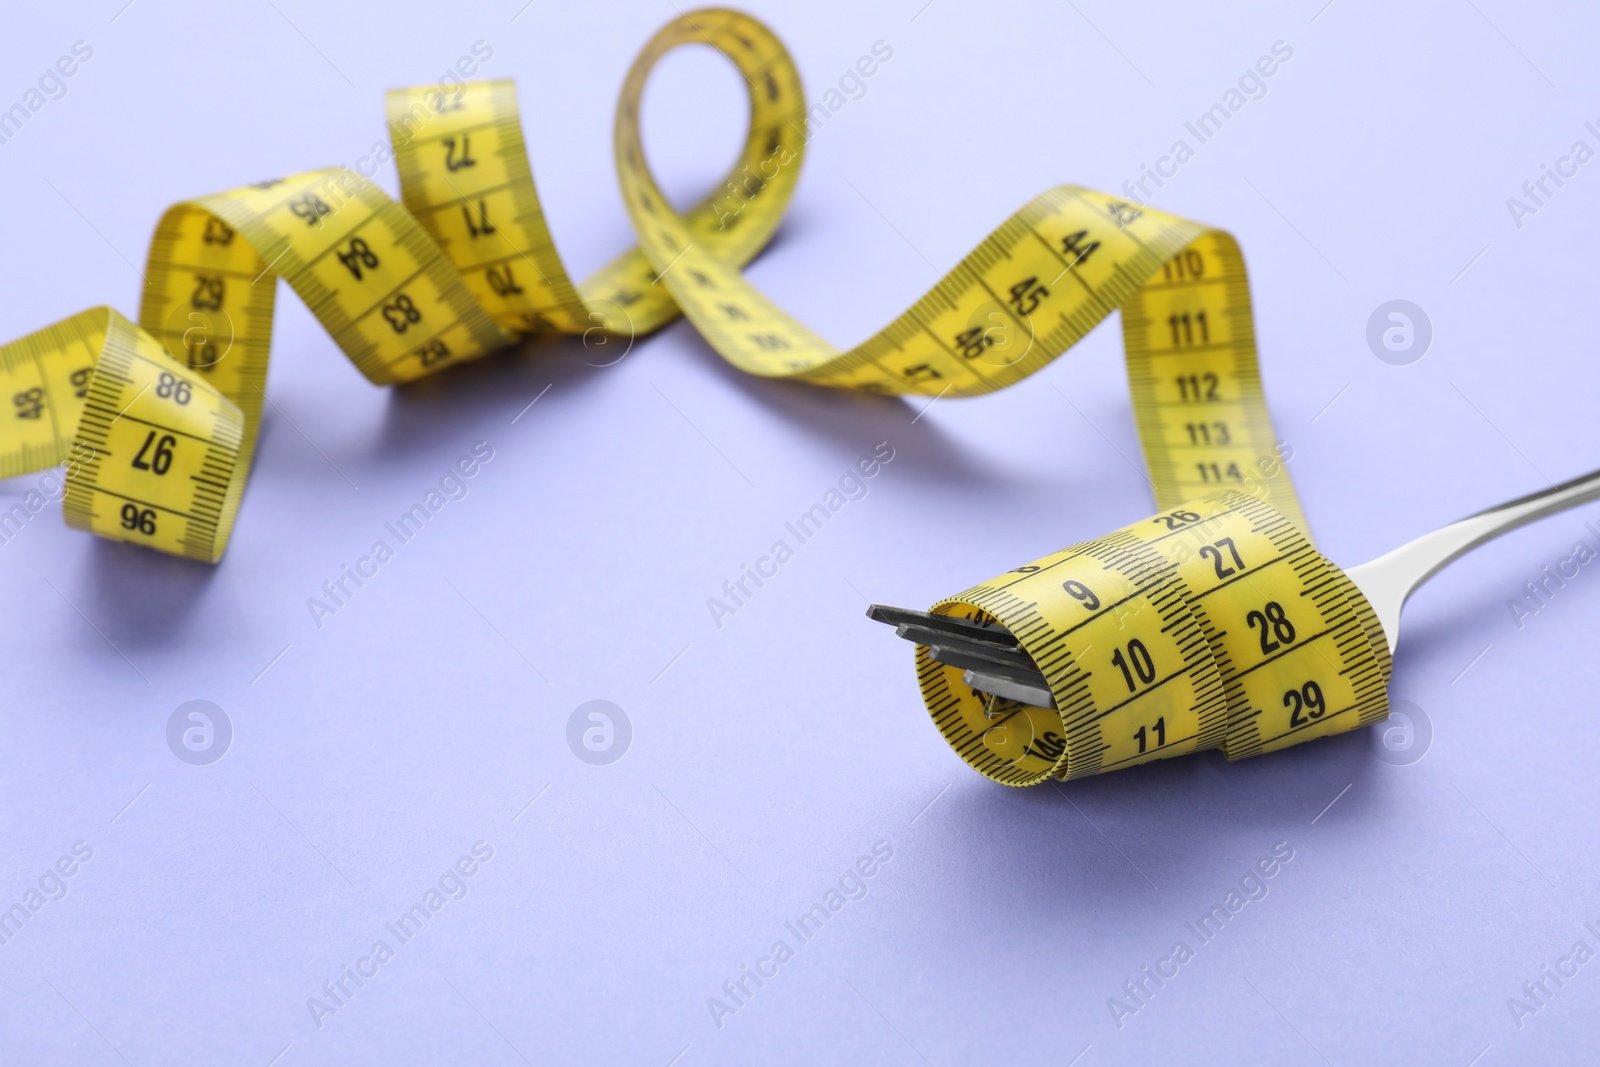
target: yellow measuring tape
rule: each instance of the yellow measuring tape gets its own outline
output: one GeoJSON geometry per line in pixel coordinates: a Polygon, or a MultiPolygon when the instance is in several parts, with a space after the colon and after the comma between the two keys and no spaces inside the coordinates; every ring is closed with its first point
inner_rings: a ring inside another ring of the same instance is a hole
{"type": "Polygon", "coordinates": [[[922,671],[930,708],[969,763],[1003,781],[1032,780],[1053,744],[1065,746],[1043,773],[1075,774],[1219,743],[1238,755],[1372,718],[1367,676],[1387,677],[1387,657],[1350,638],[1365,617],[1359,596],[1309,545],[1260,388],[1246,270],[1236,242],[1224,231],[1071,185],[1042,193],[999,227],[919,301],[874,337],[842,353],[781,310],[746,281],[740,270],[771,238],[794,190],[806,145],[807,110],[797,68],[778,39],[760,22],[735,10],[705,9],[674,19],[643,48],[624,83],[615,121],[615,152],[624,200],[640,243],[579,286],[566,275],[541,212],[510,81],[391,91],[386,104],[404,208],[347,167],[321,170],[179,203],[156,226],[138,325],[96,307],[0,349],[0,477],[68,461],[65,513],[69,525],[202,560],[219,560],[233,525],[261,417],[276,285],[284,277],[360,371],[376,384],[402,383],[510,345],[529,333],[649,333],[684,313],[724,358],[750,373],[883,393],[970,396],[1002,388],[1040,369],[1120,308],[1135,413],[1157,506],[1200,515],[1193,526],[1275,554],[1224,596],[1209,592],[1197,565],[1167,558],[1182,539],[1152,540],[1142,526],[1067,551],[1028,575],[989,583],[940,610],[987,612],[1017,631],[1057,691],[1061,713],[1029,711],[1002,735],[945,669],[922,671]],[[750,129],[738,161],[718,193],[681,215],[662,196],[644,159],[637,111],[649,72],[668,50],[707,44],[731,60],[749,85],[750,129]],[[1294,620],[1298,646],[1325,660],[1343,682],[1318,682],[1325,705],[1312,726],[1281,732],[1264,709],[1245,723],[1262,678],[1279,679],[1282,657],[1246,672],[1245,632],[1216,608],[1248,589],[1286,606],[1315,603],[1316,619],[1294,620]],[[1142,642],[1159,679],[1121,703],[1104,665],[1086,665],[1113,635],[1142,642]],[[1092,589],[1086,568],[1102,568],[1106,611],[1084,626],[1083,602],[1046,595],[1044,574],[1067,574],[1092,589]],[[1172,716],[1132,754],[1118,731],[1167,708],[1172,716]],[[1216,511],[1184,501],[1222,489],[1243,490],[1251,502],[1216,511]],[[1103,714],[1071,701],[1086,684],[1103,714]]]}
{"type": "Polygon", "coordinates": [[[934,612],[1005,626],[1044,674],[1057,707],[1036,707],[979,693],[964,683],[962,669],[932,659],[926,646],[917,646],[918,673],[925,702],[946,739],[971,766],[995,780],[1016,786],[1083,776],[1214,747],[1237,759],[1352,729],[1386,718],[1391,655],[1376,616],[1353,582],[1317,552],[1301,528],[1272,506],[1239,489],[1205,496],[1092,541],[1066,548],[940,602],[934,612]]]}

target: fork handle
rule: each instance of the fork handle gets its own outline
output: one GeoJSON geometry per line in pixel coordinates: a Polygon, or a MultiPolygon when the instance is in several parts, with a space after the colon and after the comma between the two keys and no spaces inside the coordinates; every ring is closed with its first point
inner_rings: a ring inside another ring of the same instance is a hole
{"type": "Polygon", "coordinates": [[[1581,476],[1493,507],[1413,540],[1366,565],[1401,579],[1407,596],[1446,565],[1470,550],[1498,536],[1544,517],[1600,498],[1600,469],[1581,476]]]}

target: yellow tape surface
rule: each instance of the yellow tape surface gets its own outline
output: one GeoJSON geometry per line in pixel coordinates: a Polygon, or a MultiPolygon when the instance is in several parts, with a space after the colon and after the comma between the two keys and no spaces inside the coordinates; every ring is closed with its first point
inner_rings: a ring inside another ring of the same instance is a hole
{"type": "Polygon", "coordinates": [[[1212,747],[1238,759],[1366,725],[1387,716],[1388,647],[1373,611],[1348,577],[1318,553],[1300,528],[1271,506],[1240,490],[1212,494],[1089,542],[1066,548],[938,603],[935,612],[1004,625],[1045,674],[1057,708],[1033,707],[979,693],[962,682],[962,670],[931,659],[925,646],[917,649],[918,676],[929,711],[949,743],[976,770],[1008,785],[1030,785],[1050,777],[1075,778],[1212,747]]]}
{"type": "Polygon", "coordinates": [[[369,381],[401,383],[504,347],[533,332],[646,334],[684,313],[724,358],[750,373],[883,393],[970,396],[1002,388],[1040,369],[1120,308],[1135,415],[1158,507],[1181,510],[1252,556],[1233,592],[1209,592],[1201,564],[1174,560],[1143,525],[1041,561],[1036,572],[983,585],[940,610],[985,612],[1013,627],[1045,669],[1063,712],[1021,709],[997,725],[971,706],[979,698],[919,652],[929,706],[952,742],[979,769],[1005,782],[1074,775],[1211,745],[1242,755],[1379,716],[1388,654],[1366,639],[1361,598],[1310,546],[1260,389],[1247,278],[1238,246],[1226,232],[1074,185],[1043,192],[995,230],[929,292],[874,337],[839,351],[768,300],[739,271],[773,235],[797,181],[806,146],[806,105],[796,67],[779,41],[763,24],[734,10],[706,9],[673,20],[648,43],[628,73],[617,108],[614,146],[624,200],[640,243],[579,286],[566,275],[541,212],[510,81],[471,82],[452,97],[434,88],[391,91],[386,106],[404,207],[346,167],[301,174],[175,204],[157,224],[137,327],[107,308],[94,308],[0,349],[0,476],[13,476],[68,459],[65,517],[72,526],[203,560],[219,560],[231,532],[261,419],[277,277],[285,279],[369,381]],[[683,215],[664,199],[645,163],[637,115],[650,69],[668,50],[707,44],[731,60],[748,83],[751,123],[740,158],[720,190],[683,215]],[[1295,653],[1256,665],[1236,615],[1244,592],[1292,618],[1295,653]],[[1327,663],[1300,702],[1319,711],[1285,731],[1273,693],[1309,660],[1301,648],[1327,663]],[[1052,574],[1078,574],[1097,599],[1125,606],[1087,626],[1052,574]],[[1083,667],[1119,636],[1130,693],[1122,702],[1108,666],[1083,667]],[[1231,510],[1183,502],[1220,490],[1245,490],[1231,510]]]}

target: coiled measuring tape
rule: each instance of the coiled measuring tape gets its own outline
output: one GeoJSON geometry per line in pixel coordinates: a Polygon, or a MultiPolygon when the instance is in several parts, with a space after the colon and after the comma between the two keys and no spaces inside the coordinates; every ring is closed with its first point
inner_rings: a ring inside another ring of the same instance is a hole
{"type": "Polygon", "coordinates": [[[176,204],[157,223],[137,327],[107,307],[89,310],[0,349],[0,478],[67,462],[65,516],[71,526],[203,560],[220,559],[236,516],[262,413],[277,277],[285,278],[364,376],[378,385],[409,381],[541,333],[647,334],[684,313],[722,356],[748,373],[882,393],[970,396],[1002,388],[1042,368],[1119,308],[1136,419],[1158,507],[1199,517],[1182,525],[1272,561],[1240,563],[1245,577],[1213,590],[1201,565],[1170,556],[1180,543],[1141,525],[1072,549],[940,605],[941,612],[983,612],[1013,629],[1047,674],[1062,711],[1020,708],[997,725],[944,669],[922,668],[928,705],[956,748],[983,772],[1006,782],[1082,773],[1215,744],[1241,755],[1379,717],[1387,658],[1358,593],[1310,546],[1260,389],[1246,269],[1228,233],[1092,190],[1064,185],[1040,195],[996,229],[927,294],[875,336],[842,353],[770,302],[739,271],[771,238],[793,192],[806,146],[807,107],[794,61],[765,25],[737,11],[710,8],[674,19],[647,44],[626,76],[613,134],[622,195],[640,243],[579,286],[566,275],[541,212],[510,81],[470,82],[451,95],[431,87],[390,92],[386,107],[404,207],[348,168],[323,169],[176,204]],[[663,198],[644,159],[637,111],[650,70],[668,50],[708,44],[735,64],[749,86],[750,129],[738,161],[720,191],[681,215],[663,198]],[[1281,606],[1309,636],[1289,655],[1255,663],[1231,610],[1247,590],[1281,606]],[[1330,670],[1315,725],[1285,732],[1269,722],[1270,691],[1303,660],[1330,670]],[[1119,636],[1137,690],[1116,701],[1119,676],[1093,658],[1119,636]],[[1106,607],[1089,619],[1061,582],[1082,584],[1106,607]],[[1248,495],[1180,506],[1192,497],[1231,487],[1248,495]],[[1147,728],[1143,743],[1123,737],[1137,718],[1147,728]]]}
{"type": "Polygon", "coordinates": [[[1228,490],[1206,496],[1094,540],[1063,549],[938,603],[933,612],[1005,627],[1048,680],[1055,708],[1038,707],[980,692],[963,682],[963,669],[934,659],[924,644],[915,651],[924,701],[947,742],[976,770],[1007,785],[1032,785],[1051,777],[1070,779],[1215,747],[1235,760],[1366,725],[1386,718],[1390,652],[1376,615],[1353,582],[1315,549],[1299,525],[1249,492],[1228,490]]]}
{"type": "MultiPolygon", "coordinates": [[[[138,327],[108,308],[93,308],[0,349],[0,478],[66,462],[65,515],[70,526],[214,563],[223,554],[234,521],[261,418],[277,277],[287,281],[361,372],[376,385],[408,381],[510,345],[531,332],[647,334],[675,318],[679,309],[639,249],[623,254],[579,288],[566,275],[540,211],[511,82],[487,80],[448,95],[433,87],[390,92],[388,116],[405,207],[347,167],[315,171],[177,204],[161,218],[149,253],[138,327]]],[[[725,52],[762,78],[761,118],[786,123],[783,139],[769,143],[765,124],[748,142],[740,166],[755,166],[773,144],[803,150],[803,99],[794,66],[768,31],[745,16],[705,11],[679,20],[656,39],[701,39],[691,27],[711,24],[725,52]],[[747,46],[758,40],[767,53],[757,58],[747,46]]],[[[678,224],[730,265],[746,263],[771,237],[797,176],[793,168],[767,186],[738,227],[725,227],[709,203],[678,224]]],[[[636,124],[635,100],[627,105],[626,123],[636,124]]]]}

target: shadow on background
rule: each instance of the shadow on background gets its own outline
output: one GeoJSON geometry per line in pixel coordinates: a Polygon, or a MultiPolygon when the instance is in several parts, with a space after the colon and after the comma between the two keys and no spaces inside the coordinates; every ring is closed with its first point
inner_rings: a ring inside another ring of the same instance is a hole
{"type": "Polygon", "coordinates": [[[59,589],[118,649],[137,649],[167,646],[187,636],[193,608],[216,578],[218,566],[155,551],[142,546],[83,534],[89,541],[86,564],[70,588],[59,589]]]}
{"type": "Polygon", "coordinates": [[[1373,728],[1365,728],[1279,752],[1231,763],[1214,750],[1073,781],[1016,789],[982,780],[962,764],[951,769],[971,779],[938,803],[943,812],[925,830],[938,838],[933,854],[963,856],[969,861],[946,870],[937,891],[959,910],[1002,908],[1019,922],[1066,907],[1091,916],[1147,915],[1150,905],[1197,907],[1221,898],[1255,862],[1283,840],[1300,852],[1334,824],[1351,819],[1375,823],[1403,815],[1391,805],[1356,804],[1351,798],[1373,792],[1371,779],[1384,771],[1375,753],[1373,728]]]}
{"type": "MultiPolygon", "coordinates": [[[[1012,473],[980,459],[933,420],[918,417],[934,398],[919,396],[883,396],[850,389],[837,389],[799,381],[765,378],[745,373],[726,361],[696,333],[696,344],[712,372],[750,398],[764,411],[804,434],[819,445],[837,449],[840,440],[873,443],[886,440],[896,448],[895,469],[912,471],[915,477],[954,487],[991,487],[1010,478],[1012,473]]],[[[937,401],[941,404],[972,403],[972,399],[937,401]]]]}
{"type": "MultiPolygon", "coordinates": [[[[404,385],[389,388],[381,430],[370,446],[368,459],[379,464],[406,464],[416,455],[459,444],[464,437],[488,435],[498,425],[487,417],[492,413],[504,412],[506,424],[547,387],[551,390],[538,401],[540,405],[580,401],[583,389],[591,387],[612,356],[602,348],[586,347],[580,336],[530,337],[507,349],[404,385]]],[[[649,338],[639,338],[626,358],[636,358],[649,338]]],[[[605,345],[619,345],[627,342],[611,339],[605,345]]]]}

